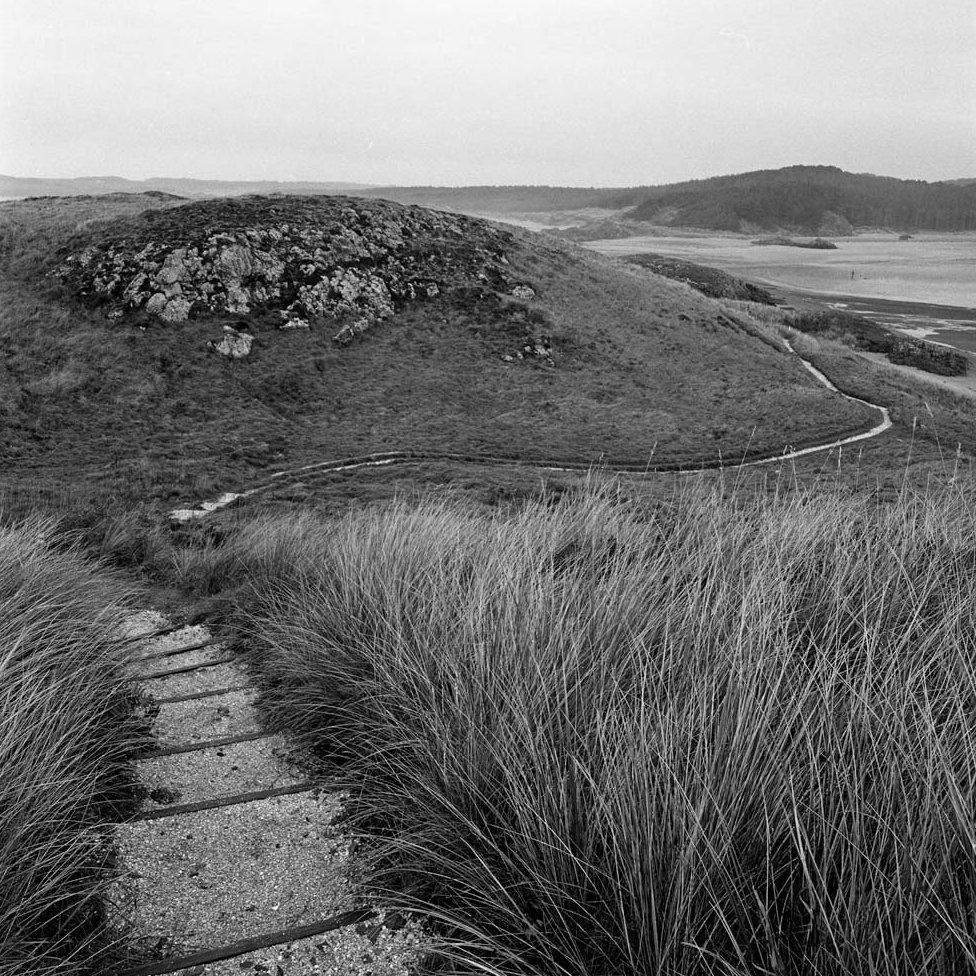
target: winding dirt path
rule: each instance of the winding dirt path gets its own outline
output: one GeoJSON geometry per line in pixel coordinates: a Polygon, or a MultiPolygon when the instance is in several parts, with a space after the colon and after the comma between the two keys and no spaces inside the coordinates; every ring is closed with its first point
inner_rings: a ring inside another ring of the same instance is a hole
{"type": "MultiPolygon", "coordinates": [[[[240,492],[227,492],[213,500],[205,501],[193,508],[180,508],[170,512],[170,517],[178,521],[188,521],[206,516],[240,499],[259,494],[285,483],[285,479],[316,472],[338,472],[369,467],[377,467],[416,462],[454,461],[499,466],[505,465],[531,467],[544,471],[561,471],[588,470],[595,466],[594,462],[547,462],[492,455],[468,455],[456,453],[427,453],[416,451],[394,451],[320,462],[276,472],[264,483],[240,492]]],[[[880,418],[878,423],[866,431],[797,450],[788,445],[782,452],[755,459],[729,463],[719,460],[691,466],[676,464],[653,466],[646,462],[603,463],[601,467],[613,473],[668,473],[695,474],[718,469],[740,469],[784,462],[875,438],[892,428],[889,408],[848,394],[837,388],[829,378],[796,351],[788,339],[782,338],[786,352],[796,357],[808,372],[822,385],[852,402],[864,405],[878,411],[880,418]]]]}

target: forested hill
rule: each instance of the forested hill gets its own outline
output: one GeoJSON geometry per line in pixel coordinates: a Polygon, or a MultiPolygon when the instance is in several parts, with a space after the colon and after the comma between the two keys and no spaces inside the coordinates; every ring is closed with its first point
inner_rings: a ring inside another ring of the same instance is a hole
{"type": "Polygon", "coordinates": [[[933,183],[850,173],[831,166],[796,166],[775,170],[765,170],[646,189],[646,199],[627,214],[630,218],[674,226],[690,226],[734,231],[760,229],[784,229],[810,233],[842,234],[853,227],[878,226],[902,231],[923,230],[959,231],[976,229],[976,185],[945,182],[933,183]]]}
{"type": "Polygon", "coordinates": [[[657,224],[737,231],[778,230],[835,235],[851,232],[852,227],[885,227],[901,231],[921,229],[951,231],[976,229],[976,182],[960,181],[933,183],[851,173],[829,166],[793,166],[666,185],[617,188],[540,186],[374,187],[359,192],[404,203],[469,213],[498,214],[567,211],[589,208],[628,209],[626,217],[657,224]]]}

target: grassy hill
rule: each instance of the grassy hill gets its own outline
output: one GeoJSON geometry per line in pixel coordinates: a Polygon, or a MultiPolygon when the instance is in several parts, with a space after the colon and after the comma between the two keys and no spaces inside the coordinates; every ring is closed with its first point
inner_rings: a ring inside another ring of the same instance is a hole
{"type": "Polygon", "coordinates": [[[831,166],[793,166],[775,170],[764,170],[649,189],[645,200],[627,214],[628,218],[675,226],[690,226],[734,231],[783,228],[805,233],[842,234],[852,226],[882,226],[898,230],[926,229],[951,231],[976,230],[976,186],[903,180],[866,174],[852,174],[831,166]]]}
{"type": "Polygon", "coordinates": [[[0,204],[0,362],[0,463],[7,484],[53,484],[171,500],[241,486],[271,468],[374,451],[403,449],[513,455],[530,459],[622,460],[671,464],[742,457],[810,443],[869,424],[874,414],[824,390],[792,359],[763,338],[748,316],[641,269],[621,266],[566,245],[473,220],[375,201],[338,197],[250,198],[181,204],[168,198],[123,196],[0,204]],[[227,326],[254,336],[250,356],[234,361],[214,351],[227,326]],[[154,294],[187,307],[185,319],[169,321],[149,309],[154,294]],[[253,260],[228,282],[219,275],[247,252],[253,260]],[[307,329],[286,317],[300,298],[307,329]],[[148,280],[133,290],[129,272],[148,280]],[[368,318],[368,329],[345,329],[368,318]]]}

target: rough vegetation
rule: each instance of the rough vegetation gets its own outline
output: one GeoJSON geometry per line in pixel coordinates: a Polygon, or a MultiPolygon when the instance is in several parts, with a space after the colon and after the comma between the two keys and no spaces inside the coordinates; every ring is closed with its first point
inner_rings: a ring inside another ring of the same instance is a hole
{"type": "Polygon", "coordinates": [[[754,302],[759,304],[776,305],[776,301],[769,292],[760,287],[717,269],[699,265],[692,262],[652,253],[643,253],[627,257],[629,262],[669,278],[683,282],[700,292],[711,297],[754,302]]]}
{"type": "Polygon", "coordinates": [[[968,357],[963,353],[907,336],[900,336],[862,316],[838,310],[815,313],[805,313],[789,317],[790,326],[806,333],[840,340],[857,349],[885,354],[891,362],[915,367],[931,373],[950,376],[967,375],[968,357]]]}
{"type": "Polygon", "coordinates": [[[752,505],[693,493],[641,511],[612,492],[592,491],[490,518],[435,502],[347,514],[334,521],[307,514],[245,524],[220,547],[201,550],[197,562],[236,593],[252,655],[277,716],[346,768],[359,802],[350,815],[376,846],[374,881],[400,902],[428,904],[443,927],[452,964],[487,974],[788,973],[800,976],[942,976],[971,971],[976,961],[971,895],[976,876],[974,852],[976,593],[972,507],[961,494],[909,496],[883,509],[817,493],[752,505]]]}
{"type": "Polygon", "coordinates": [[[136,310],[169,323],[213,315],[278,314],[282,328],[303,328],[328,320],[342,324],[333,339],[345,343],[411,300],[436,297],[442,289],[484,282],[502,292],[519,285],[507,277],[505,250],[513,248],[512,234],[483,222],[429,211],[337,196],[333,197],[250,197],[193,203],[169,213],[156,213],[94,233],[92,241],[79,249],[79,241],[55,272],[78,295],[103,305],[114,318],[136,310]]]}
{"type": "Polygon", "coordinates": [[[0,509],[0,830],[0,972],[4,976],[103,973],[99,953],[107,948],[100,895],[108,878],[110,852],[97,828],[131,801],[132,782],[128,765],[137,737],[132,719],[133,693],[127,684],[126,649],[120,628],[127,585],[85,560],[78,550],[56,539],[51,523],[6,524],[0,509]]]}

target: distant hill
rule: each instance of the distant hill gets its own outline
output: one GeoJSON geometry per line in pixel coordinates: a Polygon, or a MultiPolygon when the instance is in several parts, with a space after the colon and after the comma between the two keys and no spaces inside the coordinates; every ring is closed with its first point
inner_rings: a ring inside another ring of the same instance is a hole
{"type": "Polygon", "coordinates": [[[850,231],[850,227],[887,227],[897,231],[924,230],[959,231],[976,229],[976,185],[963,183],[929,183],[847,172],[831,166],[793,166],[775,170],[766,170],[681,183],[648,190],[645,200],[627,213],[627,218],[671,226],[690,226],[730,231],[781,230],[836,236],[850,231]]]}
{"type": "Polygon", "coordinates": [[[108,193],[140,193],[156,191],[192,198],[279,193],[308,194],[328,194],[359,191],[367,185],[344,182],[232,181],[179,178],[152,178],[144,180],[131,180],[116,176],[65,178],[24,178],[0,174],[0,198],[22,198],[40,196],[102,195],[108,193]]]}
{"type": "MultiPolygon", "coordinates": [[[[497,216],[603,210],[620,211],[619,223],[723,230],[738,232],[778,231],[840,237],[857,227],[885,227],[899,231],[926,230],[956,231],[976,229],[976,178],[932,183],[853,173],[829,166],[792,166],[665,185],[628,187],[576,187],[533,185],[439,187],[435,186],[382,186],[337,182],[229,181],[163,178],[135,181],[117,177],[85,177],[74,179],[40,179],[0,176],[0,198],[161,192],[194,199],[211,197],[277,193],[322,195],[349,194],[474,215],[497,216]]],[[[584,228],[579,239],[593,238],[584,228]]]]}
{"type": "Polygon", "coordinates": [[[348,196],[245,197],[184,203],[127,195],[5,202],[0,210],[0,482],[98,485],[176,501],[248,483],[266,469],[380,451],[454,452],[596,462],[602,457],[645,465],[713,461],[817,442],[867,425],[872,412],[825,390],[747,316],[646,270],[625,266],[546,237],[465,217],[348,196]]]}
{"type": "Polygon", "coordinates": [[[401,203],[466,213],[499,214],[532,213],[581,210],[591,208],[616,209],[636,206],[648,197],[651,187],[617,188],[575,187],[531,185],[494,186],[493,185],[449,187],[423,186],[404,187],[392,186],[371,187],[360,192],[362,196],[378,197],[401,203]]]}

